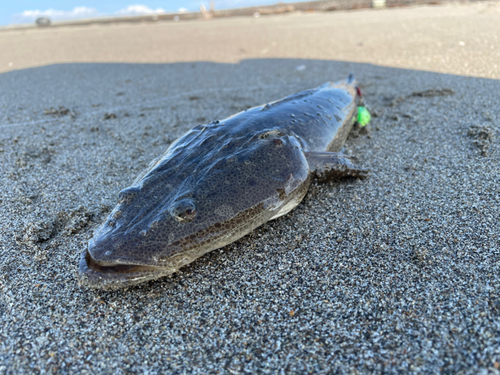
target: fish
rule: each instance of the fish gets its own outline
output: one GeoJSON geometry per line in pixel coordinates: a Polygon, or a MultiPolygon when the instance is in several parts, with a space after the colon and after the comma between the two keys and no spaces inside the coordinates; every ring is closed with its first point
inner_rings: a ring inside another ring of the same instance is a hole
{"type": "Polygon", "coordinates": [[[119,192],[118,202],[103,224],[99,226],[81,254],[78,275],[80,285],[94,289],[113,290],[127,287],[169,275],[210,251],[223,247],[239,239],[270,220],[276,219],[288,213],[302,201],[314,179],[320,181],[335,181],[345,177],[362,178],[367,176],[368,171],[356,165],[341,151],[358,114],[363,98],[354,78],[351,74],[347,79],[337,82],[328,82],[316,88],[302,91],[279,100],[245,110],[224,119],[196,126],[174,142],[141,173],[130,186],[119,192]]]}

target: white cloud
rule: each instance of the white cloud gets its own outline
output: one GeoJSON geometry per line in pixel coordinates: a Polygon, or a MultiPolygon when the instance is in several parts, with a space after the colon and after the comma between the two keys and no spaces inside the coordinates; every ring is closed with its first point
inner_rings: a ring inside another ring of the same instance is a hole
{"type": "Polygon", "coordinates": [[[154,14],[163,13],[167,12],[162,8],[152,9],[147,6],[143,5],[135,4],[137,5],[130,5],[126,8],[118,11],[114,13],[120,15],[134,15],[149,14],[154,14]]]}
{"type": "Polygon", "coordinates": [[[179,8],[178,11],[178,13],[186,13],[190,11],[186,8],[179,8]]]}
{"type": "Polygon", "coordinates": [[[48,9],[43,11],[39,10],[27,10],[21,13],[13,15],[14,20],[19,21],[33,21],[40,17],[47,17],[52,20],[73,19],[80,18],[93,17],[98,15],[97,9],[88,7],[83,6],[79,7],[75,7],[72,11],[65,11],[53,9],[48,9]]]}

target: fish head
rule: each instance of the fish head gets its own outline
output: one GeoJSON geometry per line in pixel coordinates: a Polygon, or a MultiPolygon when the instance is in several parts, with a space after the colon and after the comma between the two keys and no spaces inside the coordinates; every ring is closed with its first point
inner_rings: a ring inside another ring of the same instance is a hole
{"type": "Polygon", "coordinates": [[[132,186],[120,192],[117,205],[102,225],[98,228],[81,257],[79,275],[81,284],[91,287],[105,289],[116,289],[171,274],[181,267],[208,252],[233,242],[274,217],[292,200],[298,204],[307,190],[310,179],[309,168],[300,144],[296,137],[273,130],[267,130],[229,142],[217,142],[221,146],[200,151],[178,144],[179,153],[170,152],[165,159],[157,163],[132,186]]]}

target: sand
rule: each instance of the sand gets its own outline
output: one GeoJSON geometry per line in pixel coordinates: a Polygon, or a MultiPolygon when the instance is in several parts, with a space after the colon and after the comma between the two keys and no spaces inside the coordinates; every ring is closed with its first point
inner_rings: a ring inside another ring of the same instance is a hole
{"type": "Polygon", "coordinates": [[[276,374],[393,372],[497,373],[500,366],[500,263],[499,64],[500,7],[497,3],[288,15],[195,22],[97,26],[0,32],[0,161],[0,374],[45,373],[269,373],[276,374]],[[340,80],[352,71],[357,77],[374,117],[368,131],[350,136],[345,151],[372,172],[367,179],[313,185],[303,202],[288,215],[268,223],[237,242],[201,258],[172,276],[114,293],[80,288],[75,278],[79,256],[93,232],[115,204],[117,196],[154,157],[190,128],[331,80],[340,80]]]}

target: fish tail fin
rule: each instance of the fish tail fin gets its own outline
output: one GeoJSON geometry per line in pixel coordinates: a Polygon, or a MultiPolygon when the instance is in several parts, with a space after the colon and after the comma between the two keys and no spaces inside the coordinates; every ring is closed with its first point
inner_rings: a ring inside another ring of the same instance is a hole
{"type": "Polygon", "coordinates": [[[360,126],[365,126],[370,120],[371,116],[368,110],[365,106],[365,102],[364,97],[353,74],[351,72],[346,80],[346,84],[354,88],[356,93],[355,100],[356,104],[358,107],[358,114],[357,121],[360,126]]]}
{"type": "Polygon", "coordinates": [[[356,98],[358,105],[362,106],[363,104],[364,106],[364,99],[360,89],[356,80],[353,73],[350,73],[346,80],[346,84],[349,86],[354,87],[356,91],[356,98]]]}

